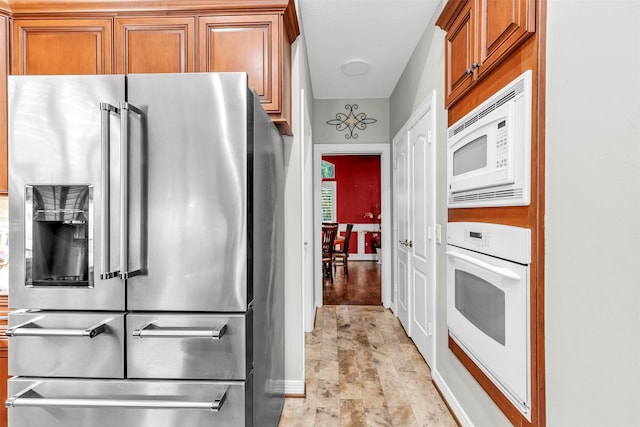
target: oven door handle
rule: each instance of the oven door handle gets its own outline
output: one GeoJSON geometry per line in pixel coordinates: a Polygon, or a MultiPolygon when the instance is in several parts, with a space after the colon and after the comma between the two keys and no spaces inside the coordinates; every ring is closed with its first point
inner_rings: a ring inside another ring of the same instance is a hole
{"type": "Polygon", "coordinates": [[[521,279],[520,275],[507,268],[499,267],[494,266],[490,264],[467,255],[463,254],[453,251],[447,251],[446,254],[451,257],[456,258],[474,265],[483,269],[507,278],[517,281],[521,279]]]}
{"type": "Polygon", "coordinates": [[[133,337],[138,338],[205,338],[217,340],[222,338],[226,332],[227,328],[227,323],[215,328],[209,327],[202,328],[176,327],[160,327],[151,322],[149,322],[140,328],[133,331],[133,337]]]}
{"type": "Polygon", "coordinates": [[[35,391],[32,386],[7,399],[5,406],[8,408],[23,407],[64,407],[87,408],[118,408],[141,409],[184,409],[207,410],[214,412],[219,412],[226,398],[226,392],[222,392],[211,402],[170,400],[122,399],[80,398],[50,398],[42,397],[35,391]]]}
{"type": "Polygon", "coordinates": [[[48,337],[83,337],[94,338],[106,331],[106,326],[112,319],[107,319],[87,328],[44,328],[36,325],[35,322],[37,319],[8,328],[5,333],[9,337],[29,336],[48,337]]]}

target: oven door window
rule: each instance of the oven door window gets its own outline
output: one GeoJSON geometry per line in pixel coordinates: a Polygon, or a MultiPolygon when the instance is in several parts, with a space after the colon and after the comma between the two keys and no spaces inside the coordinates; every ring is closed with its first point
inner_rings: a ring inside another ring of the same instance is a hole
{"type": "Polygon", "coordinates": [[[455,308],[459,312],[470,322],[485,334],[503,346],[505,345],[505,292],[479,277],[462,270],[455,270],[455,308]]]}

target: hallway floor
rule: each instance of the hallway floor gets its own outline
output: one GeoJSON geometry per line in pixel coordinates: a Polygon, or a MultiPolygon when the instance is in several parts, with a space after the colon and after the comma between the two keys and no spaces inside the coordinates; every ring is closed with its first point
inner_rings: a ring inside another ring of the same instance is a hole
{"type": "Polygon", "coordinates": [[[381,290],[381,266],[375,261],[349,261],[349,278],[345,277],[344,267],[341,265],[336,268],[333,277],[333,284],[329,279],[325,278],[323,285],[323,305],[382,305],[381,290]]]}
{"type": "Polygon", "coordinates": [[[379,306],[336,305],[318,308],[315,331],[305,334],[306,372],[306,398],[286,398],[280,423],[281,427],[319,426],[324,427],[341,426],[389,426],[408,427],[412,426],[455,427],[456,423],[434,386],[431,378],[430,369],[391,311],[379,306]]]}

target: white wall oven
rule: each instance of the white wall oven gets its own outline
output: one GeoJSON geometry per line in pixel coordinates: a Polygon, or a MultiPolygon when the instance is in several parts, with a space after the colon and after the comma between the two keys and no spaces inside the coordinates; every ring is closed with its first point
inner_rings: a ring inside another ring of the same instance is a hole
{"type": "Polygon", "coordinates": [[[528,70],[454,124],[448,128],[448,206],[452,208],[468,207],[528,205],[530,201],[530,165],[532,104],[531,85],[531,71],[528,70]]]}
{"type": "Polygon", "coordinates": [[[530,369],[530,288],[531,234],[529,229],[496,224],[462,222],[448,223],[447,238],[447,322],[450,336],[455,342],[513,404],[524,415],[530,420],[531,395],[530,369]]]}

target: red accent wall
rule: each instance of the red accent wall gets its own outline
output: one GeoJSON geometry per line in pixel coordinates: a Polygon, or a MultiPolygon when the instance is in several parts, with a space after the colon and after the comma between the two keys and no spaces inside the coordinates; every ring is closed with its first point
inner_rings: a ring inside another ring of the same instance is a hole
{"type": "MultiPolygon", "coordinates": [[[[367,212],[372,212],[376,215],[380,213],[381,195],[380,155],[325,155],[322,159],[335,165],[335,175],[337,198],[337,222],[341,224],[351,223],[358,224],[376,222],[363,215],[367,212]]],[[[354,253],[357,249],[358,233],[352,233],[349,251],[354,253]]],[[[372,252],[370,244],[371,234],[367,233],[365,249],[367,253],[372,252]]],[[[323,181],[335,181],[331,179],[323,179],[323,181]]]]}

